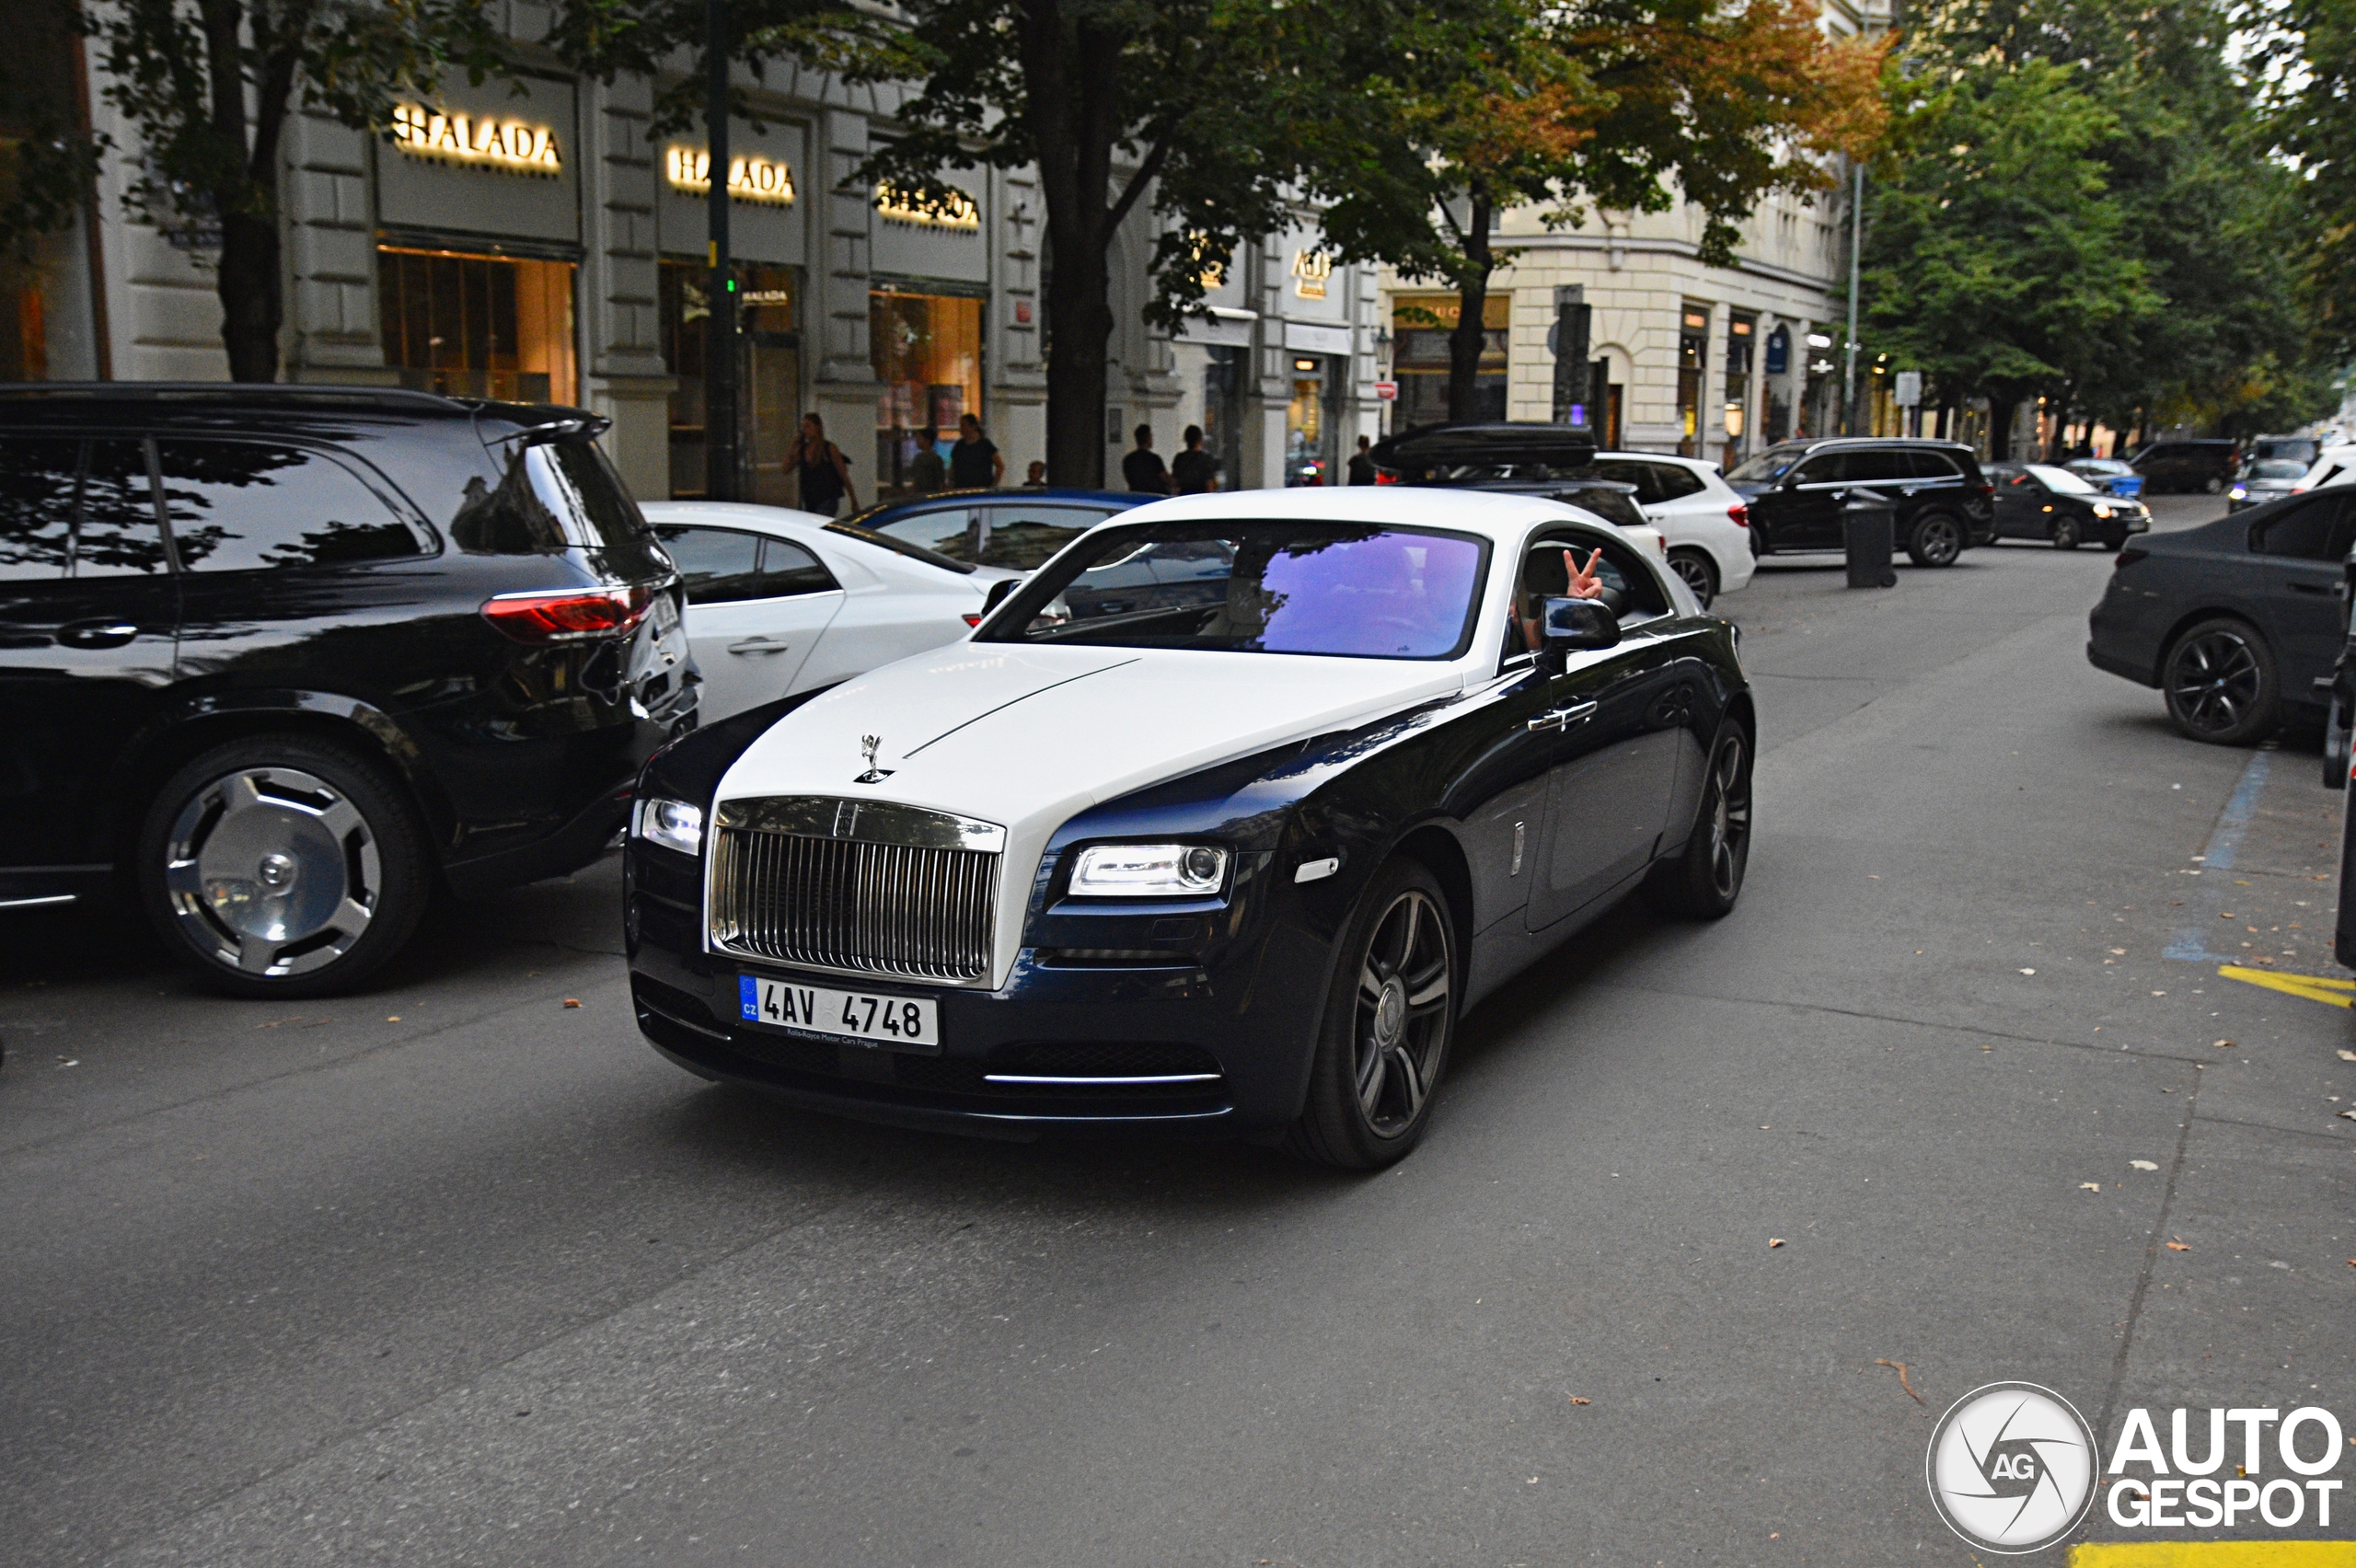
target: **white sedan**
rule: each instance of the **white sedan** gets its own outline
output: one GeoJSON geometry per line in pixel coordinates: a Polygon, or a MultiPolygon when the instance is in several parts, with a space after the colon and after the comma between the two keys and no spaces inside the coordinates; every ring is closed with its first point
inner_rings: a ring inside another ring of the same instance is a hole
{"type": "Polygon", "coordinates": [[[1591,470],[1599,478],[1635,485],[1635,502],[1666,540],[1669,563],[1706,607],[1718,594],[1736,592],[1748,585],[1755,567],[1743,498],[1727,484],[1715,465],[1705,460],[1647,453],[1604,452],[1597,454],[1591,470]]]}
{"type": "Polygon", "coordinates": [[[764,505],[691,502],[647,502],[641,509],[683,575],[688,602],[685,619],[693,656],[704,680],[698,711],[706,723],[792,694],[831,685],[888,663],[963,639],[978,619],[990,584],[1015,573],[949,559],[919,547],[846,528],[818,514],[764,505]]]}

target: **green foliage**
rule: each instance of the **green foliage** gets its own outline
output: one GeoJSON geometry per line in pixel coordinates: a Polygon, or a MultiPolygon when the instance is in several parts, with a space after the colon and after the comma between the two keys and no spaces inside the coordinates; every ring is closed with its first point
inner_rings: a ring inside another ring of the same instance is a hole
{"type": "Polygon", "coordinates": [[[2305,224],[2298,254],[2312,296],[2317,333],[2327,351],[2341,364],[2356,359],[2356,0],[2289,0],[2265,8],[2274,29],[2264,62],[2279,88],[2269,97],[2269,128],[2283,151],[2297,160],[2304,176],[2298,196],[2305,224]]]}
{"type": "Polygon", "coordinates": [[[2269,149],[2249,111],[2258,87],[2231,64],[2230,17],[2212,0],[2153,8],[2106,0],[1960,0],[1920,8],[1903,51],[1912,76],[1890,79],[1900,126],[1870,194],[1863,290],[1870,347],[1931,375],[1935,400],[1988,396],[2001,404],[2040,394],[2119,429],[2183,422],[2238,432],[2300,423],[2323,410],[2325,390],[2312,348],[2296,262],[2300,180],[2269,149]]]}

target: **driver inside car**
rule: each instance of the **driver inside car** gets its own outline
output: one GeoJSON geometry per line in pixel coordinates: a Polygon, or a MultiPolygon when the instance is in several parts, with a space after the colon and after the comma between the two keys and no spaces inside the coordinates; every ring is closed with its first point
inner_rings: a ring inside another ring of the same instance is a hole
{"type": "Polygon", "coordinates": [[[1542,606],[1544,598],[1564,596],[1610,602],[1607,586],[1598,571],[1603,556],[1600,548],[1593,549],[1583,566],[1576,561],[1574,549],[1561,548],[1563,586],[1558,592],[1548,580],[1553,576],[1550,552],[1542,548],[1531,551],[1525,569],[1521,591],[1508,602],[1509,647],[1515,640],[1534,653],[1542,645],[1542,606]]]}

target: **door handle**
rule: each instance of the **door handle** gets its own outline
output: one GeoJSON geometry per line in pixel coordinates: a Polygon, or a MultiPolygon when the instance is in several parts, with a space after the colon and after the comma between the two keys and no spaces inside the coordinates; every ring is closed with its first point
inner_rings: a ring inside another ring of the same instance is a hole
{"type": "Polygon", "coordinates": [[[1598,711],[1599,704],[1593,700],[1552,709],[1527,722],[1527,730],[1533,732],[1566,729],[1569,724],[1587,721],[1598,711]]]}
{"type": "Polygon", "coordinates": [[[733,655],[754,656],[780,653],[790,651],[791,644],[761,639],[753,639],[730,645],[727,651],[733,655]]]}
{"type": "Polygon", "coordinates": [[[2335,595],[2338,591],[2338,585],[2328,586],[2292,581],[2288,584],[2292,592],[2318,595],[2335,595]]]}
{"type": "Polygon", "coordinates": [[[57,639],[62,644],[83,649],[105,649],[123,646],[136,639],[143,629],[133,622],[106,619],[94,619],[68,623],[59,628],[57,639]]]}

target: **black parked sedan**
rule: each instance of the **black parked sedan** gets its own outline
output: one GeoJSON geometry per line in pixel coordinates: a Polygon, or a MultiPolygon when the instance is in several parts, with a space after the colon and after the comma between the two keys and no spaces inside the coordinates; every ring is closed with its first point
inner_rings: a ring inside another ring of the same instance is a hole
{"type": "Polygon", "coordinates": [[[2145,537],[2119,553],[2107,593],[2090,615],[2089,661],[2098,667],[2163,691],[2171,721],[2192,739],[2221,744],[2246,744],[2264,739],[2291,713],[2320,712],[2329,699],[2328,676],[2346,640],[2350,608],[2340,596],[2341,567],[2356,534],[2356,490],[2335,489],[2269,502],[2196,529],[2145,537]]]}
{"type": "Polygon", "coordinates": [[[2141,502],[2109,495],[2083,477],[2050,464],[1992,464],[1985,473],[1995,487],[1996,530],[1998,538],[2022,538],[2046,541],[2062,549],[2073,549],[2085,540],[2096,540],[2112,551],[2121,548],[2130,536],[2149,531],[2152,514],[2141,502]]]}

